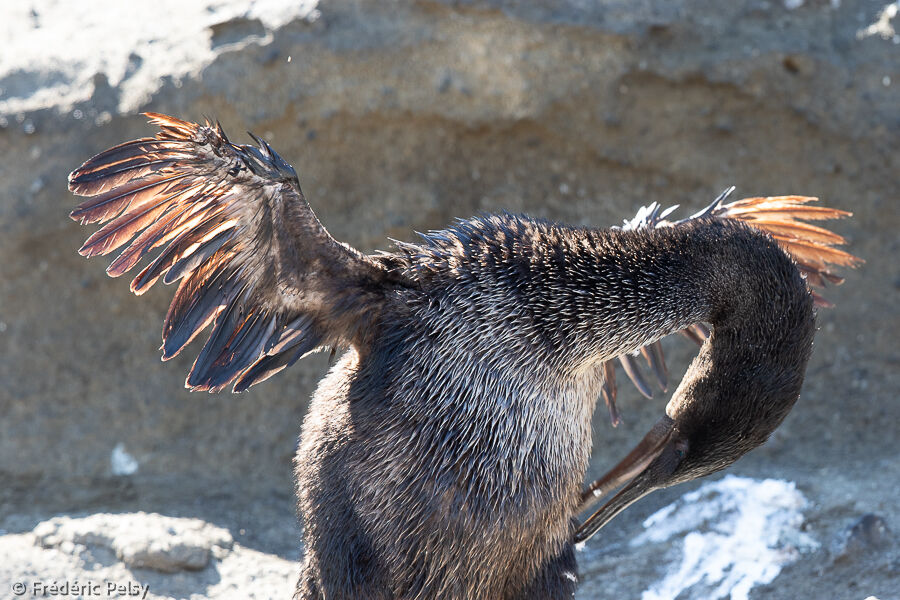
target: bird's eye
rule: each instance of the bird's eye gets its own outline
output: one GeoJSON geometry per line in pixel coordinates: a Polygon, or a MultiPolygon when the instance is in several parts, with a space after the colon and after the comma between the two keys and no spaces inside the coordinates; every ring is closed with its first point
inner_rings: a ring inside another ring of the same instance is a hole
{"type": "Polygon", "coordinates": [[[687,441],[681,441],[676,442],[674,447],[676,452],[677,456],[681,459],[685,458],[688,448],[687,441]]]}

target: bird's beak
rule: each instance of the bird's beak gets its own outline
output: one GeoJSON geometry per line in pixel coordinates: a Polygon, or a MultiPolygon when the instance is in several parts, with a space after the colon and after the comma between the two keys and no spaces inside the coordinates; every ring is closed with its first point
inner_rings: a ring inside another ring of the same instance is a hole
{"type": "Polygon", "coordinates": [[[675,429],[675,422],[667,416],[663,416],[628,455],[606,474],[586,489],[582,496],[581,510],[587,510],[596,500],[623,485],[622,489],[603,506],[589,517],[575,532],[574,540],[577,544],[586,540],[623,510],[639,499],[662,486],[660,481],[669,469],[661,469],[657,467],[658,458],[671,443],[675,429]]]}

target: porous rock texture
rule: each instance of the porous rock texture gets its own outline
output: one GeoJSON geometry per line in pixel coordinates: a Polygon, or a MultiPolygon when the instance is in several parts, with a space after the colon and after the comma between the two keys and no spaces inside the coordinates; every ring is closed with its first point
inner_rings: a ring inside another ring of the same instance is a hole
{"type": "Polygon", "coordinates": [[[129,568],[151,569],[163,572],[176,572],[182,570],[202,570],[207,566],[213,553],[221,559],[233,545],[232,535],[225,529],[210,525],[198,519],[182,519],[154,514],[137,513],[133,515],[97,513],[81,519],[73,519],[66,516],[54,518],[39,524],[33,531],[38,543],[45,548],[66,548],[81,546],[89,553],[104,549],[111,552],[129,568]]]}
{"type": "MultiPolygon", "coordinates": [[[[741,196],[794,193],[817,196],[856,215],[834,227],[868,263],[827,295],[838,308],[820,312],[816,346],[801,400],[771,442],[734,466],[734,473],[793,480],[815,506],[808,513],[810,531],[827,543],[866,513],[877,513],[894,532],[900,529],[900,466],[895,455],[900,423],[900,361],[895,337],[900,329],[900,198],[900,17],[885,0],[734,1],[692,0],[520,0],[316,1],[96,2],[86,11],[71,10],[67,3],[44,0],[3,6],[0,71],[0,525],[18,545],[35,523],[54,514],[128,509],[200,518],[228,527],[239,543],[293,560],[301,551],[293,524],[290,463],[308,397],[327,367],[327,356],[312,357],[244,395],[187,394],[182,384],[199,344],[165,365],[158,360],[159,328],[173,289],[162,286],[137,299],[124,281],[107,278],[102,260],[85,261],[74,252],[89,232],[65,216],[77,200],[66,192],[66,174],[91,155],[121,141],[152,133],[138,112],[146,109],[193,119],[216,117],[237,142],[248,129],[265,138],[295,166],[312,207],[335,237],[368,251],[477,212],[507,210],[579,224],[614,225],[651,200],[698,209],[731,183],[741,196]]],[[[768,598],[819,597],[824,588],[832,598],[896,598],[897,544],[892,541],[877,551],[831,562],[826,543],[759,591],[768,598]]],[[[659,573],[655,562],[622,542],[639,531],[639,520],[687,488],[661,493],[630,510],[590,542],[581,559],[583,597],[637,597],[659,573]]],[[[624,388],[620,405],[625,423],[613,431],[602,408],[597,411],[592,476],[604,472],[654,422],[666,399],[643,400],[624,388]]],[[[666,344],[674,376],[679,376],[695,347],[677,338],[666,344]]]]}

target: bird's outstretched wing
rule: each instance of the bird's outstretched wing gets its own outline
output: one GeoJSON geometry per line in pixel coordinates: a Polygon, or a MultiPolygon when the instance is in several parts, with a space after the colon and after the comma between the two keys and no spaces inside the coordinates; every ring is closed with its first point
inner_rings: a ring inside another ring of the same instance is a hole
{"type": "Polygon", "coordinates": [[[82,223],[106,223],[85,242],[79,252],[86,257],[102,255],[124,248],[106,271],[114,278],[130,270],[152,249],[163,249],[132,281],[131,290],[140,295],[161,277],[166,284],[181,280],[163,325],[163,360],[171,358],[211,323],[212,333],[194,363],[185,385],[190,389],[217,391],[232,383],[238,392],[276,373],[319,346],[359,344],[387,288],[398,277],[356,250],[335,240],[318,221],[303,196],[295,171],[265,142],[254,137],[257,146],[231,144],[218,124],[202,125],[148,112],[149,121],[162,129],[155,137],[130,141],[96,155],[69,176],[69,190],[89,198],[70,214],[82,223]]]}
{"type": "MultiPolygon", "coordinates": [[[[800,196],[757,197],[721,204],[735,188],[729,188],[705,209],[685,219],[675,220],[667,219],[677,206],[663,210],[659,204],[653,203],[640,209],[634,218],[625,222],[621,228],[630,229],[678,226],[689,221],[705,218],[737,220],[771,235],[794,260],[807,281],[815,304],[821,307],[834,306],[816,291],[830,284],[840,285],[845,280],[832,272],[833,266],[856,268],[862,260],[835,247],[847,243],[844,238],[826,229],[806,222],[816,220],[828,220],[851,216],[851,212],[815,205],[817,198],[800,196]]],[[[668,375],[661,346],[656,342],[640,349],[659,387],[666,391],[668,375]]],[[[608,360],[602,366],[604,377],[602,395],[608,408],[613,426],[620,422],[616,406],[616,385],[614,363],[608,360]]],[[[618,358],[625,372],[641,393],[650,399],[654,390],[643,373],[636,356],[624,355],[618,358]]],[[[701,345],[710,332],[703,323],[697,323],[681,332],[701,345]]]]}

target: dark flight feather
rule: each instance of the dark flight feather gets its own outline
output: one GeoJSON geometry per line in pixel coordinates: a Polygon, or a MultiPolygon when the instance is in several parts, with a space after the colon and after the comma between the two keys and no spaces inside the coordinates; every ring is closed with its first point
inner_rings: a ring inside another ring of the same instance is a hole
{"type": "Polygon", "coordinates": [[[660,388],[664,393],[667,389],[668,383],[668,370],[664,361],[664,357],[661,345],[658,341],[641,348],[641,351],[652,371],[660,388]]]}
{"type": "Polygon", "coordinates": [[[237,283],[231,273],[214,269],[215,265],[208,265],[202,270],[197,270],[179,286],[165,319],[163,326],[163,360],[168,360],[178,354],[184,346],[194,339],[199,332],[206,328],[235,295],[237,283]],[[207,276],[206,270],[215,272],[207,276]]]}
{"type": "Polygon", "coordinates": [[[653,399],[653,392],[651,387],[647,382],[635,358],[630,353],[619,357],[620,362],[629,378],[634,384],[642,395],[649,399],[653,399]]]}
{"type": "Polygon", "coordinates": [[[231,144],[219,124],[201,125],[158,114],[146,113],[161,130],[157,136],[126,142],[96,155],[69,176],[69,190],[90,197],[70,214],[81,223],[105,223],[80,249],[84,256],[103,255],[126,246],[108,268],[109,275],[118,276],[134,268],[152,249],[163,249],[132,281],[131,290],[140,295],[161,278],[167,284],[181,280],[163,325],[163,359],[170,359],[210,324],[211,335],[201,350],[188,377],[189,389],[216,391],[238,379],[243,390],[322,345],[344,346],[358,344],[368,331],[367,322],[377,313],[388,285],[405,284],[402,278],[368,257],[333,239],[317,220],[303,197],[295,171],[265,142],[254,137],[258,147],[231,144]]]}
{"type": "Polygon", "coordinates": [[[98,195],[76,207],[70,214],[73,219],[78,220],[83,224],[98,222],[104,222],[117,216],[124,210],[133,206],[137,200],[138,207],[142,202],[152,200],[161,189],[175,182],[185,178],[186,174],[171,174],[167,177],[140,178],[129,181],[122,185],[111,189],[98,195]]]}
{"type": "Polygon", "coordinates": [[[234,384],[235,391],[239,392],[255,384],[265,380],[293,364],[307,354],[315,350],[322,345],[323,336],[315,327],[310,319],[301,317],[284,327],[277,340],[272,335],[264,348],[264,356],[248,369],[244,371],[234,384]]]}
{"type": "MultiPolygon", "coordinates": [[[[187,216],[196,214],[196,207],[186,205],[174,208],[166,213],[145,229],[138,235],[131,242],[109,266],[106,272],[114,278],[120,276],[135,266],[146,253],[171,240],[181,231],[180,227],[187,216]]],[[[186,193],[194,193],[197,188],[189,188],[186,193]]],[[[136,291],[133,286],[131,291],[136,291]]]]}
{"type": "Polygon", "coordinates": [[[183,145],[188,142],[181,140],[160,141],[153,138],[143,138],[116,146],[95,156],[84,163],[80,169],[69,178],[69,189],[78,195],[95,196],[127,182],[161,169],[166,163],[192,161],[190,154],[179,153],[179,144],[183,145]],[[159,156],[158,152],[165,152],[165,158],[159,156]]]}

